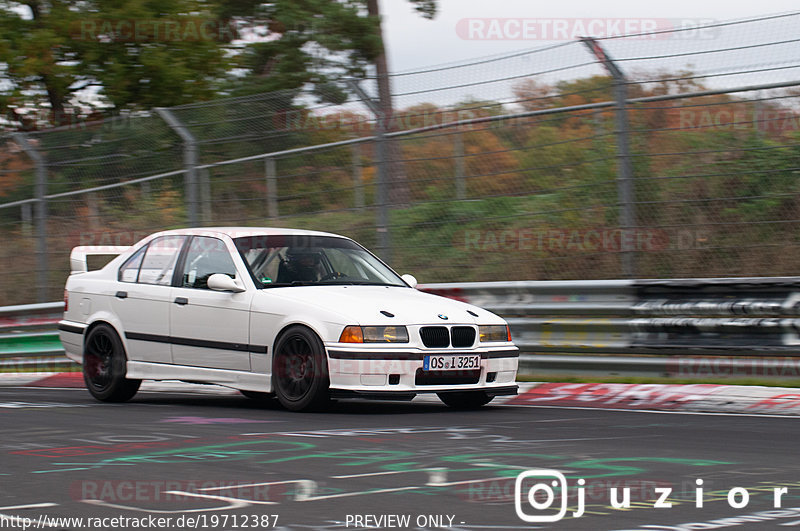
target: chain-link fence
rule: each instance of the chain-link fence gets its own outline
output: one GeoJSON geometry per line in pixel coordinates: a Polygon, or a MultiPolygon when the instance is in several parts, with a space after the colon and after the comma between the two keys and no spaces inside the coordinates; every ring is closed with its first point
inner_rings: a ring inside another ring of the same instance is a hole
{"type": "MultiPolygon", "coordinates": [[[[324,95],[292,91],[198,103],[40,132],[8,134],[0,143],[0,305],[57,299],[68,271],[68,252],[75,245],[127,245],[156,230],[191,225],[281,226],[325,230],[348,235],[376,251],[401,272],[412,272],[423,282],[497,280],[796,275],[800,254],[800,59],[799,12],[691,28],[659,30],[646,34],[570,41],[547,47],[391,76],[394,114],[380,123],[358,92],[324,95]]],[[[375,79],[358,84],[371,94],[375,79]]]]}

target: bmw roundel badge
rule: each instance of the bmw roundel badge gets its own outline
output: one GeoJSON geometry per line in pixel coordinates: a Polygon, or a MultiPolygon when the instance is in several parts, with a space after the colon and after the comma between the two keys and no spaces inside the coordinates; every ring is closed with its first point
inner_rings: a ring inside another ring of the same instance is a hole
{"type": "Polygon", "coordinates": [[[448,318],[447,316],[443,314],[439,314],[438,317],[443,320],[448,320],[448,318]]]}

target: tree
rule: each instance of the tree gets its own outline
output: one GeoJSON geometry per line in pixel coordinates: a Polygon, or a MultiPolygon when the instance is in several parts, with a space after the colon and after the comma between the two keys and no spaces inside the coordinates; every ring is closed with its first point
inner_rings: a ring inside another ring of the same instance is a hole
{"type": "Polygon", "coordinates": [[[512,88],[514,94],[516,99],[515,103],[521,106],[524,111],[536,111],[548,108],[553,107],[553,99],[556,97],[553,92],[553,87],[543,83],[533,78],[527,78],[516,83],[512,88]]]}
{"type": "MultiPolygon", "coordinates": [[[[340,104],[348,98],[343,88],[335,82],[348,77],[364,77],[368,68],[374,67],[379,79],[388,73],[380,25],[380,14],[377,0],[278,0],[268,3],[257,0],[236,0],[220,3],[217,13],[223,19],[239,20],[243,25],[243,33],[248,32],[261,41],[240,46],[235,65],[246,73],[232,78],[235,94],[249,94],[284,89],[295,89],[308,84],[313,85],[315,94],[323,101],[340,104]]],[[[422,17],[431,18],[436,14],[437,0],[409,0],[422,17]]],[[[385,91],[389,85],[382,82],[380,91],[385,91]]]]}
{"type": "MultiPolygon", "coordinates": [[[[392,121],[393,113],[393,106],[389,74],[389,70],[382,38],[382,31],[379,20],[377,31],[381,39],[381,48],[375,59],[375,65],[378,88],[379,103],[383,116],[392,121]]],[[[393,202],[402,205],[407,204],[410,198],[410,192],[402,163],[392,162],[389,167],[391,194],[393,202]]],[[[417,10],[426,18],[433,18],[436,13],[436,0],[409,0],[415,5],[417,10]]],[[[393,141],[388,141],[387,146],[387,153],[391,161],[397,161],[401,159],[399,146],[393,141]]],[[[380,20],[379,4],[378,0],[366,0],[369,15],[380,20]]]]}
{"type": "Polygon", "coordinates": [[[239,46],[234,60],[235,64],[244,74],[231,77],[234,94],[250,94],[285,89],[295,89],[311,83],[320,99],[340,103],[346,96],[334,82],[343,77],[361,77],[381,49],[380,35],[376,31],[377,19],[368,15],[363,0],[277,0],[268,4],[258,0],[238,0],[220,4],[218,13],[222,19],[230,18],[241,22],[243,34],[249,34],[258,41],[239,46]]]}
{"type": "MultiPolygon", "coordinates": [[[[307,0],[300,2],[293,0],[278,0],[268,5],[256,0],[241,0],[229,4],[223,14],[229,16],[243,16],[255,27],[266,27],[281,38],[249,46],[242,54],[241,64],[249,74],[240,81],[236,91],[249,93],[269,90],[297,88],[308,83],[313,83],[318,97],[325,102],[340,103],[347,99],[346,92],[334,82],[341,77],[364,77],[367,68],[372,64],[377,79],[379,106],[388,123],[392,124],[393,108],[388,64],[383,41],[378,0],[307,0]]],[[[407,204],[410,195],[404,170],[401,163],[393,162],[389,166],[392,201],[399,204],[407,204]]],[[[424,18],[433,18],[437,10],[437,0],[408,0],[424,18]]],[[[395,141],[387,141],[389,160],[400,160],[399,147],[395,141]]]]}
{"type": "MultiPolygon", "coordinates": [[[[370,15],[369,0],[275,0],[267,4],[258,0],[131,0],[113,3],[106,0],[0,0],[0,64],[6,64],[0,72],[0,110],[7,118],[9,127],[29,129],[84,119],[93,113],[168,106],[208,99],[221,95],[235,95],[312,86],[318,99],[339,104],[348,96],[336,82],[343,77],[361,76],[383,53],[378,15],[370,15]],[[44,115],[33,112],[45,108],[44,115]]],[[[429,18],[435,13],[436,0],[410,0],[418,11],[429,18]]]]}
{"type": "Polygon", "coordinates": [[[0,74],[4,87],[0,96],[0,109],[11,123],[22,129],[62,124],[85,118],[95,110],[121,109],[132,106],[171,105],[211,97],[221,76],[228,68],[224,47],[232,36],[221,23],[215,24],[212,13],[201,0],[186,0],[107,2],[100,0],[29,0],[25,2],[0,1],[0,61],[6,66],[0,74]],[[205,35],[201,33],[205,22],[212,23],[205,35]],[[46,109],[46,113],[36,114],[39,109],[46,109]],[[170,24],[170,32],[166,32],[166,24],[170,24]]]}

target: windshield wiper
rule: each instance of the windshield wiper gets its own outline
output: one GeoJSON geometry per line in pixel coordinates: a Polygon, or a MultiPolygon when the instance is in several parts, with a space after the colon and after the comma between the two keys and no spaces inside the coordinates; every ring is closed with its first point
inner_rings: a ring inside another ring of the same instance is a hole
{"type": "Polygon", "coordinates": [[[269,283],[263,284],[264,288],[292,287],[309,286],[324,286],[347,285],[372,286],[401,287],[406,287],[406,286],[395,284],[390,284],[372,281],[346,280],[334,280],[325,282],[313,281],[297,281],[278,283],[269,283]]]}
{"type": "Polygon", "coordinates": [[[349,284],[354,285],[377,286],[403,287],[399,285],[373,281],[366,281],[352,280],[346,282],[349,284]]]}
{"type": "Polygon", "coordinates": [[[303,281],[292,281],[294,282],[270,283],[262,283],[262,287],[266,289],[271,288],[289,287],[296,286],[308,285],[312,285],[311,283],[307,283],[303,281]]]}

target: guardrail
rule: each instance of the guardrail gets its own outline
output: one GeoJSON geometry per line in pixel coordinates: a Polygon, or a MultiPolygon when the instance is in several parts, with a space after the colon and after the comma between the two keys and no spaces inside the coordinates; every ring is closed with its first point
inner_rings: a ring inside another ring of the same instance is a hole
{"type": "Polygon", "coordinates": [[[515,341],[524,352],[553,352],[676,355],[800,356],[800,277],[776,278],[719,278],[697,279],[471,283],[423,285],[422,290],[475,304],[508,318],[515,341]]]}
{"type": "Polygon", "coordinates": [[[60,302],[0,307],[0,370],[48,370],[68,366],[72,363],[64,355],[64,351],[59,339],[56,326],[63,313],[64,303],[60,302]]]}
{"type": "MultiPolygon", "coordinates": [[[[515,342],[522,349],[521,367],[532,372],[662,374],[671,376],[740,375],[800,377],[800,277],[776,278],[731,278],[644,280],[490,282],[420,285],[418,289],[471,303],[499,314],[509,321],[515,342]]],[[[63,309],[63,303],[53,303],[0,307],[0,358],[14,358],[63,355],[55,327],[63,309]]]]}
{"type": "Polygon", "coordinates": [[[621,355],[599,355],[587,354],[573,355],[551,354],[525,354],[520,357],[520,373],[539,377],[548,376],[599,376],[658,377],[700,380],[733,378],[754,380],[783,379],[800,380],[800,357],[741,357],[721,356],[707,357],[675,355],[649,356],[621,355]]]}

